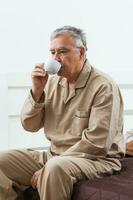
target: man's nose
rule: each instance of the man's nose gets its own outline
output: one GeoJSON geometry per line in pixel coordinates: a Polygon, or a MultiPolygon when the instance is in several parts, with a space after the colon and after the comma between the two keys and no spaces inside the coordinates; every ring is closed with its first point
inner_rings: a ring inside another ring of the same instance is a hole
{"type": "Polygon", "coordinates": [[[53,56],[54,59],[58,61],[61,61],[60,56],[58,52],[55,52],[55,54],[53,56]]]}

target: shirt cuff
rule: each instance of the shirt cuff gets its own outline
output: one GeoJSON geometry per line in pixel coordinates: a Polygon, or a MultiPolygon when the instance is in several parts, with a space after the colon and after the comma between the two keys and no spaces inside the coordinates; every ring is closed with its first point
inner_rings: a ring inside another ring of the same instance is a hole
{"type": "Polygon", "coordinates": [[[32,95],[32,91],[30,89],[30,92],[28,96],[28,98],[30,102],[34,108],[40,108],[44,107],[45,101],[45,94],[43,91],[43,94],[42,94],[39,102],[35,102],[35,101],[32,95]]]}

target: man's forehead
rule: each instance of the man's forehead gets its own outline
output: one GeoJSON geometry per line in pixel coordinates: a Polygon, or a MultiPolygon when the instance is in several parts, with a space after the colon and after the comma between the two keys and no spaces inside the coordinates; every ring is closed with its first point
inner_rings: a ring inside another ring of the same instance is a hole
{"type": "Polygon", "coordinates": [[[75,40],[69,35],[60,35],[60,36],[53,38],[50,42],[50,48],[65,48],[73,46],[75,46],[75,40]]]}

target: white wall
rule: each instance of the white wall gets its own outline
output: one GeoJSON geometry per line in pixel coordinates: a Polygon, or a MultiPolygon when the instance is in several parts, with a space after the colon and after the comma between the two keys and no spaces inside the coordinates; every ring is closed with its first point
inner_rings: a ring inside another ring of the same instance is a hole
{"type": "Polygon", "coordinates": [[[0,150],[12,149],[17,148],[28,148],[45,147],[49,145],[48,139],[47,141],[45,137],[43,129],[42,129],[37,133],[31,133],[24,130],[21,124],[20,119],[20,115],[21,109],[28,94],[31,86],[30,74],[26,73],[21,73],[14,72],[10,73],[0,73],[0,78],[1,82],[0,87],[0,97],[1,101],[0,106],[0,114],[1,112],[0,119],[0,150]]]}
{"type": "Polygon", "coordinates": [[[133,17],[133,0],[56,0],[0,0],[0,71],[31,71],[35,64],[46,59],[48,54],[49,38],[50,33],[56,28],[63,25],[72,25],[80,27],[87,33],[88,45],[88,56],[92,64],[104,70],[113,69],[119,69],[123,70],[132,68],[133,64],[132,54],[133,50],[133,25],[132,21],[133,17]]]}

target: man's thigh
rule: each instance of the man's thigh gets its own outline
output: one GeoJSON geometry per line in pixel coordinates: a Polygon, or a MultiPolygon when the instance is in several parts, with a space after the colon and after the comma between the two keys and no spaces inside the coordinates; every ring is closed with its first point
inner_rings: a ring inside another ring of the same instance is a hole
{"type": "Polygon", "coordinates": [[[43,167],[43,163],[44,153],[42,152],[37,152],[29,150],[23,149],[25,150],[11,150],[6,152],[0,153],[0,169],[8,178],[17,183],[23,185],[30,185],[30,181],[33,174],[38,170],[43,167]]]}
{"type": "Polygon", "coordinates": [[[64,171],[66,173],[74,178],[76,178],[75,182],[80,180],[87,179],[92,179],[96,177],[98,178],[101,177],[106,174],[112,174],[113,172],[112,165],[104,161],[100,160],[96,161],[88,159],[75,157],[73,156],[55,156],[48,161],[45,166],[45,170],[47,168],[51,168],[51,171],[57,168],[57,167],[64,171]]]}

